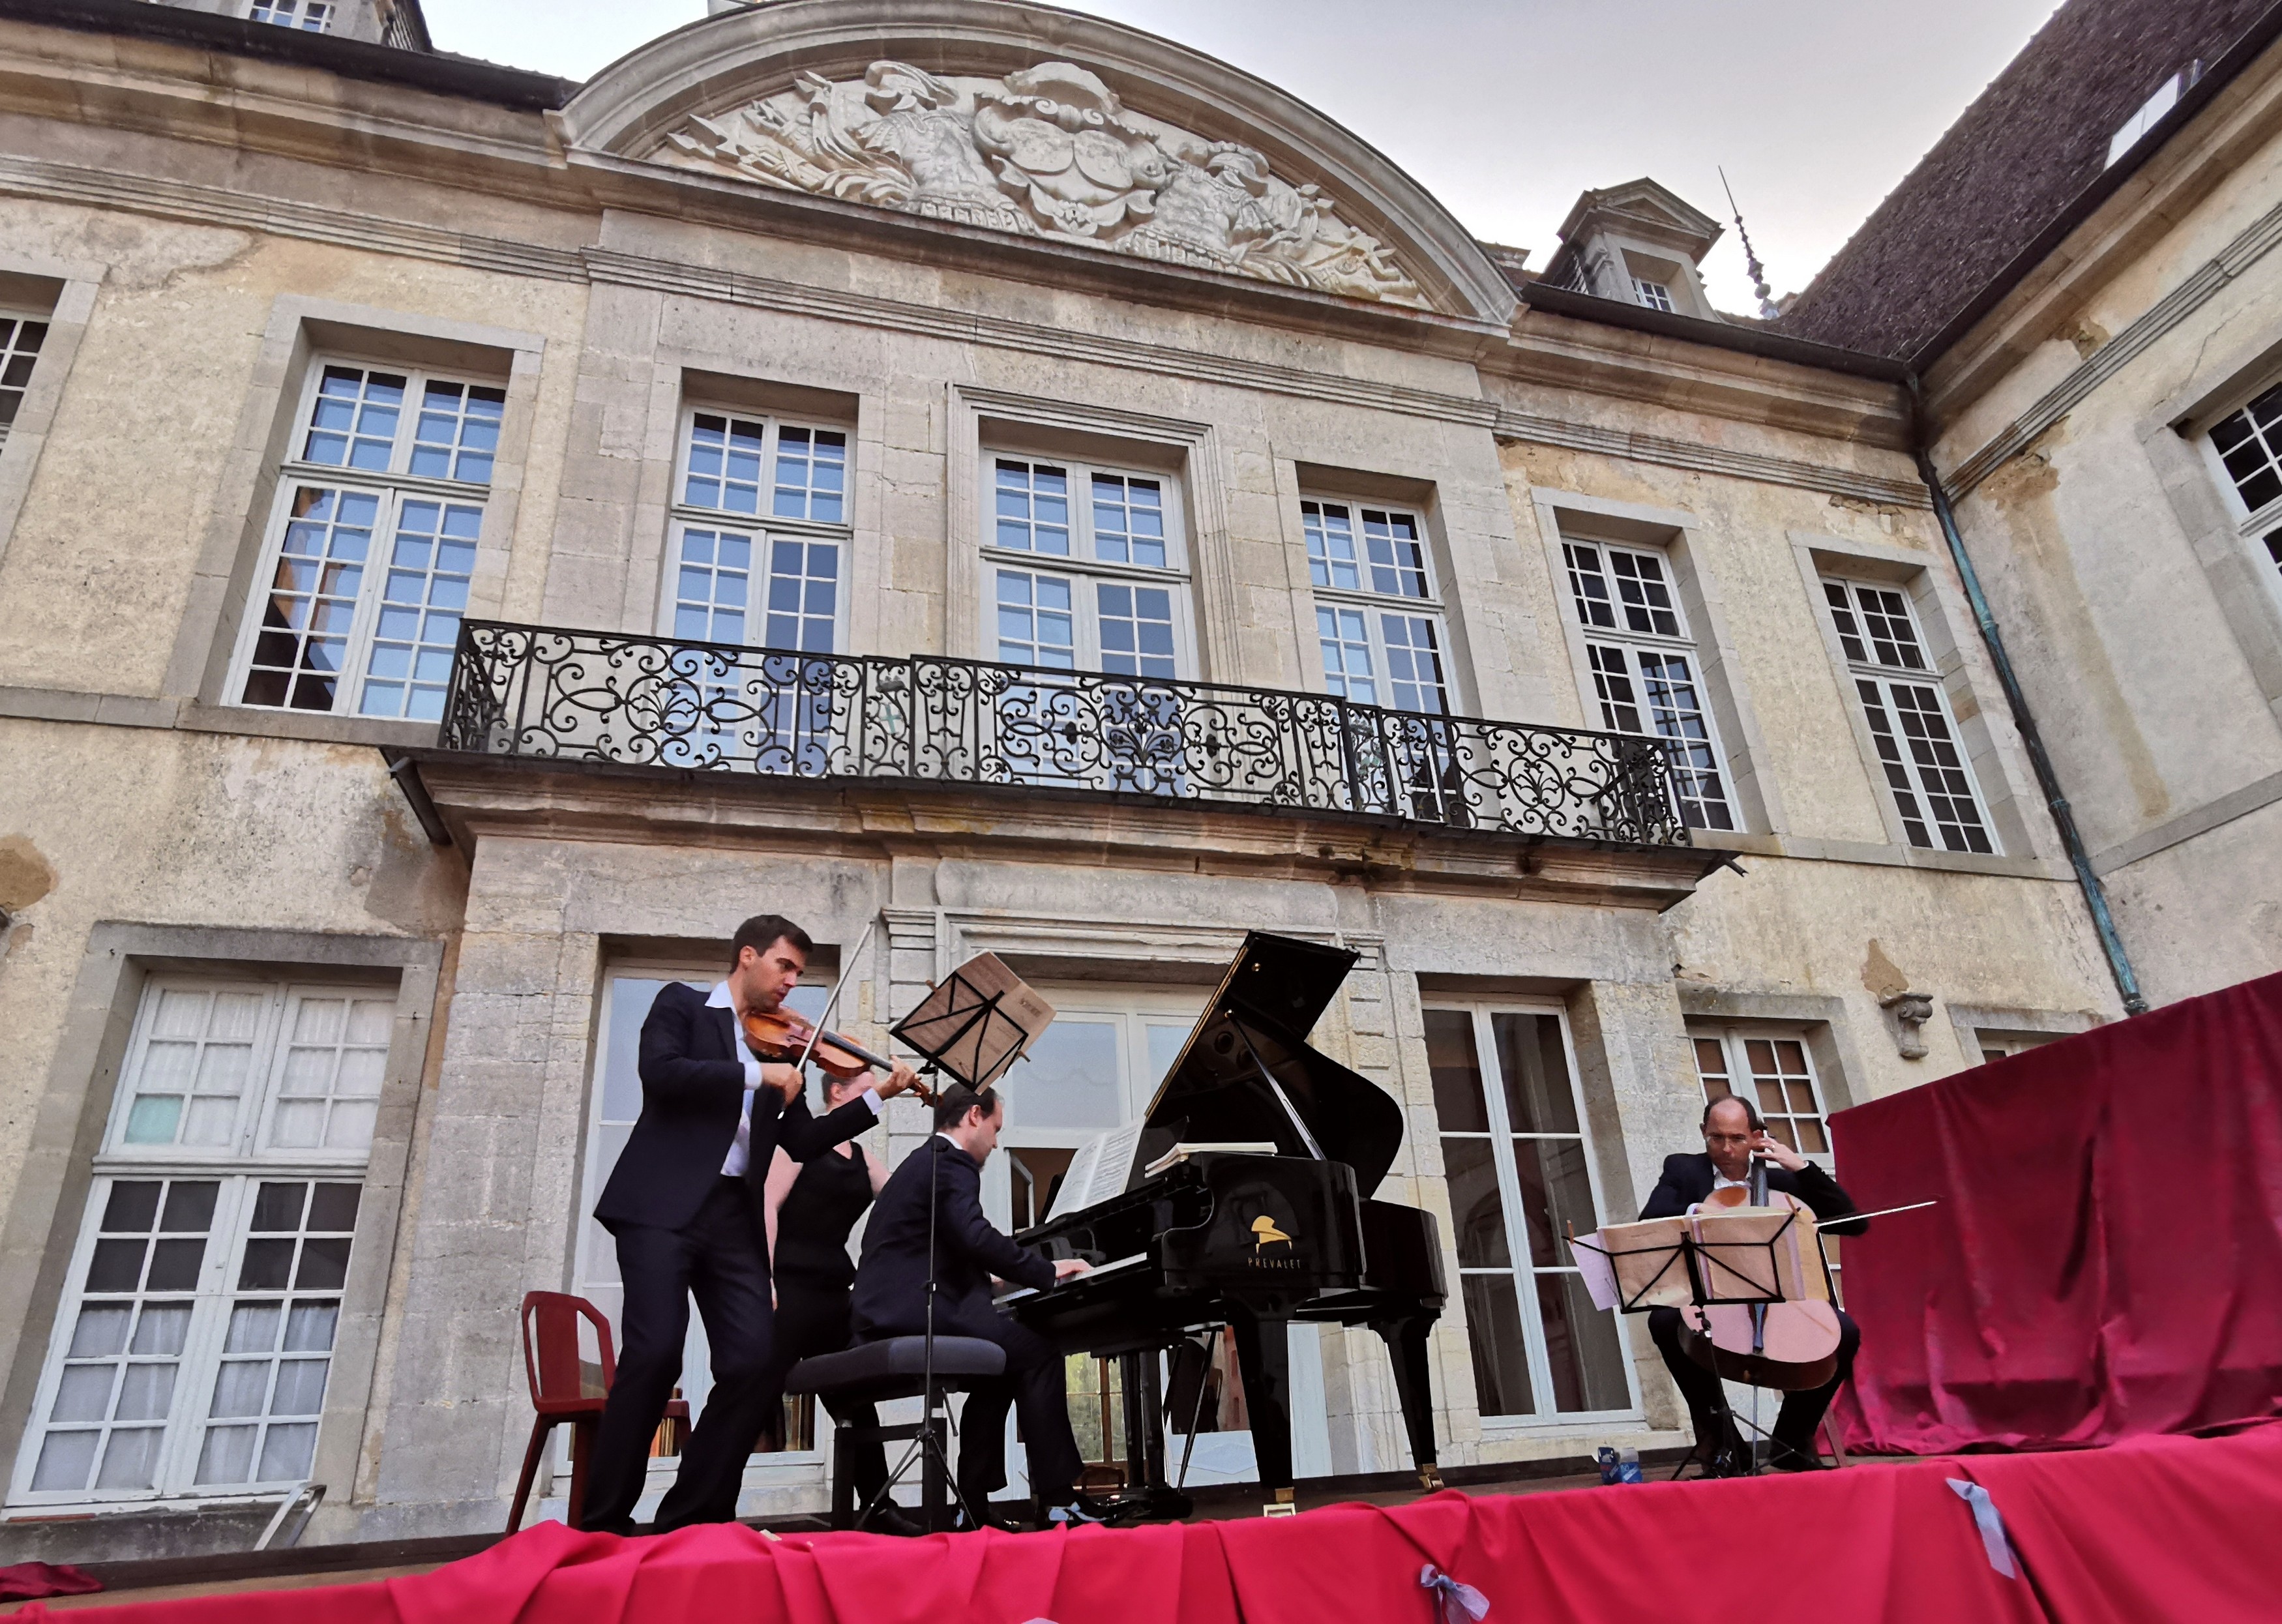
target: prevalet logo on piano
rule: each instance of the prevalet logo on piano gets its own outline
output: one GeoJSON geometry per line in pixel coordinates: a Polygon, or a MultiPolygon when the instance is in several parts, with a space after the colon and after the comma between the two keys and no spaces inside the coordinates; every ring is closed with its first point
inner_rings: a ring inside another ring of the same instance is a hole
{"type": "Polygon", "coordinates": [[[1300,1266],[1292,1235],[1284,1230],[1274,1216],[1263,1214],[1253,1219],[1250,1227],[1254,1238],[1254,1250],[1250,1259],[1253,1267],[1272,1269],[1296,1269],[1300,1266]]]}

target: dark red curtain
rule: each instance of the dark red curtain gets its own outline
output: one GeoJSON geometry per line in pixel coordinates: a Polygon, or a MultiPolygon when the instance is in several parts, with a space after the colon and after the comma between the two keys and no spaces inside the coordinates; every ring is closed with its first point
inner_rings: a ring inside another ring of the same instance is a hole
{"type": "MultiPolygon", "coordinates": [[[[132,1605],[82,1617],[111,1624],[670,1624],[719,1620],[750,1624],[1436,1624],[1439,1610],[1418,1580],[1429,1563],[1490,1601],[1486,1624],[1702,1624],[1748,1616],[1758,1624],[2136,1624],[2150,1619],[2193,1619],[2197,1624],[2270,1624],[2276,1615],[2271,1536],[2282,1521],[2282,1424],[2224,1440],[2149,1439],[2100,1451],[1867,1466],[1809,1476],[1601,1488],[1520,1496],[1435,1496],[1397,1509],[1347,1504],[1285,1519],[1008,1536],[991,1533],[902,1541],[860,1534],[771,1538],[734,1524],[630,1541],[542,1523],[477,1557],[421,1576],[326,1589],[265,1591],[132,1605]],[[1998,1546],[2014,1573],[1998,1572],[1972,1511],[1950,1479],[1982,1484],[2006,1525],[1998,1546]]],[[[61,1620],[35,1602],[20,1618],[61,1620]]]]}
{"type": "Polygon", "coordinates": [[[1843,1242],[1843,1295],[1864,1335],[1853,1384],[1837,1405],[1850,1448],[1913,1453],[2100,1443],[2282,1411],[2282,975],[2183,1002],[1837,1114],[1832,1125],[1841,1180],[1866,1210],[1934,1197],[1937,1208],[1874,1221],[1867,1235],[1843,1242]]]}

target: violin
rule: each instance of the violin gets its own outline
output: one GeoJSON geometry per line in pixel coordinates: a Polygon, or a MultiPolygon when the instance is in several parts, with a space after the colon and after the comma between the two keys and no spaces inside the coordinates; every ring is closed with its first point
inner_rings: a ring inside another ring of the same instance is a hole
{"type": "MultiPolygon", "coordinates": [[[[832,1078],[849,1081],[873,1069],[891,1074],[895,1064],[833,1031],[819,1030],[788,1011],[772,1012],[744,1011],[740,1013],[740,1023],[748,1046],[763,1061],[796,1065],[810,1057],[832,1078]]],[[[936,1097],[923,1083],[914,1081],[911,1091],[922,1101],[932,1107],[936,1097]]]]}
{"type": "MultiPolygon", "coordinates": [[[[1681,1309],[1680,1344],[1695,1362],[1723,1379],[1777,1391],[1800,1391],[1822,1387],[1835,1375],[1842,1329],[1830,1294],[1828,1267],[1817,1234],[1811,1256],[1801,1271],[1805,1286],[1817,1294],[1797,1301],[1693,1305],[1681,1309]]],[[[1765,1161],[1753,1157],[1747,1186],[1716,1189],[1694,1212],[1792,1211],[1813,1224],[1812,1209],[1795,1196],[1766,1187],[1765,1161]]]]}

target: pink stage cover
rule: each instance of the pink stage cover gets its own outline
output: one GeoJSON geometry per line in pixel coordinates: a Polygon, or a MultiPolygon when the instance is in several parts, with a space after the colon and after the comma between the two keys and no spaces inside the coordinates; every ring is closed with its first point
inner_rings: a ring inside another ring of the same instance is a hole
{"type": "Polygon", "coordinates": [[[1928,1621],[2273,1620],[2282,1597],[2272,1558],[2273,1530],[2282,1527],[2282,1426],[2264,1426],[2232,1439],[2148,1439],[2105,1450],[1866,1466],[1816,1476],[1595,1488],[1522,1496],[1436,1496],[1393,1511],[1348,1504],[1284,1519],[1013,1536],[988,1534],[903,1541],[858,1534],[771,1539],[742,1526],[711,1527],[636,1541],[539,1525],[479,1556],[420,1577],[326,1589],[260,1592],[97,1611],[103,1624],[673,1624],[695,1619],[750,1624],[1438,1624],[1436,1600],[1418,1584],[1429,1563],[1487,1599],[1486,1624],[1681,1624],[1748,1617],[1758,1624],[1928,1621]],[[2017,1572],[2000,1574],[1953,1477],[1980,1482],[2006,1521],[2017,1572]]]}
{"type": "Polygon", "coordinates": [[[1843,1243],[1845,1305],[1863,1329],[1853,1382],[1837,1401],[1851,1449],[1938,1454],[1972,1448],[2080,1445],[2194,1428],[2282,1410],[2282,975],[2189,1000],[1840,1113],[1832,1124],[1841,1180],[1866,1210],[1936,1197],[1937,1208],[1874,1222],[1867,1235],[1843,1243]]]}

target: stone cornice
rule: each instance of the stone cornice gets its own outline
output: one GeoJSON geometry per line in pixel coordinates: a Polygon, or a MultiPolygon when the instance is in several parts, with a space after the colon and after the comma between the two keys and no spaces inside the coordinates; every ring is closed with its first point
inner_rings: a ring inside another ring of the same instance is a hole
{"type": "Polygon", "coordinates": [[[534,759],[502,759],[423,750],[391,753],[432,804],[454,842],[470,851],[489,835],[795,850],[873,857],[924,847],[940,855],[979,855],[1179,872],[1262,875],[1361,884],[1372,890],[1496,895],[1661,911],[1684,899],[1722,858],[1690,849],[1621,849],[1481,832],[1452,833],[1285,809],[1179,806],[1022,787],[846,785],[534,759]]]}
{"type": "Polygon", "coordinates": [[[1682,440],[1642,432],[1549,418],[1501,408],[1493,431],[1501,439],[1590,452],[1623,459],[1825,492],[1890,506],[1929,509],[1931,502],[1923,485],[1915,480],[1890,479],[1844,469],[1727,448],[1708,442],[1682,440]]]}

